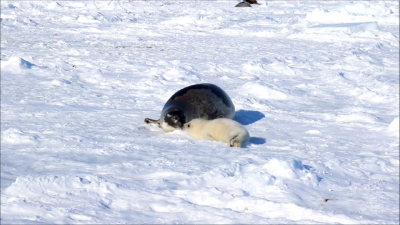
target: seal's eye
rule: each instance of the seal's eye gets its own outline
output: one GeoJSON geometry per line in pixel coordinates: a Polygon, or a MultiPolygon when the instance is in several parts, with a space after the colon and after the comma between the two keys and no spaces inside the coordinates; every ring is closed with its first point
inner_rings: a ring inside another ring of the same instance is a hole
{"type": "Polygon", "coordinates": [[[189,127],[187,128],[190,128],[190,124],[186,125],[189,127]]]}

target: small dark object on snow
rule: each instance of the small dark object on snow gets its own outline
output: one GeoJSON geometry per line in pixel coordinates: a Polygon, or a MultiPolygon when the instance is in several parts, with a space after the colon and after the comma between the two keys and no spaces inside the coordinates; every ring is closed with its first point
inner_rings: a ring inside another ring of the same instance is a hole
{"type": "Polygon", "coordinates": [[[239,3],[234,7],[252,7],[251,4],[255,4],[260,5],[257,1],[258,0],[242,0],[244,1],[239,3]]]}
{"type": "Polygon", "coordinates": [[[245,2],[241,2],[239,3],[234,7],[253,7],[249,4],[251,3],[245,2]]]}
{"type": "Polygon", "coordinates": [[[255,4],[260,5],[257,1],[258,0],[244,0],[244,2],[247,2],[251,4],[255,4]]]}

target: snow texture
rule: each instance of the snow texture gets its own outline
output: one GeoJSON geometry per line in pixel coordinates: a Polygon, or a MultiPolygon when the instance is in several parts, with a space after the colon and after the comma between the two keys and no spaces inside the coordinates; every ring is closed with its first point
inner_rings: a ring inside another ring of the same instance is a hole
{"type": "Polygon", "coordinates": [[[282,224],[399,224],[399,1],[257,1],[261,4],[246,8],[233,7],[240,1],[161,1],[1,1],[1,224],[90,224],[143,223],[282,224]],[[197,83],[213,83],[224,89],[232,99],[237,109],[235,119],[250,131],[250,142],[243,148],[230,148],[221,142],[194,139],[181,130],[168,133],[143,121],[145,117],[157,119],[166,100],[179,89],[197,83]]]}

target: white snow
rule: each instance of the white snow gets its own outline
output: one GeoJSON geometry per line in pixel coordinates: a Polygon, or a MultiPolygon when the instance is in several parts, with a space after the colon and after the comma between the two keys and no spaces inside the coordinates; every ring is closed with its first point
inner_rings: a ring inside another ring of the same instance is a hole
{"type": "Polygon", "coordinates": [[[392,133],[392,134],[396,136],[396,135],[399,136],[399,117],[395,117],[397,118],[394,118],[392,122],[389,124],[388,131],[392,133]]]}
{"type": "Polygon", "coordinates": [[[344,31],[348,33],[352,33],[363,32],[371,30],[379,30],[379,28],[377,22],[365,22],[361,23],[347,23],[333,24],[329,24],[317,25],[309,27],[308,31],[324,31],[322,32],[331,31],[344,31]]]}
{"type": "Polygon", "coordinates": [[[399,224],[399,1],[264,1],[250,8],[234,8],[238,1],[1,1],[1,224],[76,224],[142,223],[277,224],[358,224],[399,224]],[[243,124],[250,132],[250,142],[243,148],[229,148],[222,142],[195,140],[183,131],[165,133],[158,127],[144,124],[144,117],[157,119],[166,100],[179,89],[192,84],[205,82],[217,84],[228,93],[236,107],[235,120],[243,124]]]}

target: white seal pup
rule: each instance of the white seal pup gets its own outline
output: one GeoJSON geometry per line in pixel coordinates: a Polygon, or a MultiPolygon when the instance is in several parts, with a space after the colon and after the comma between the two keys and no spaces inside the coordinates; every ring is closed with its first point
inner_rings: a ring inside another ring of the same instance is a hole
{"type": "Polygon", "coordinates": [[[213,140],[225,142],[230,147],[241,147],[244,142],[249,141],[250,137],[249,133],[245,127],[239,123],[231,119],[224,118],[220,118],[211,120],[206,120],[198,118],[192,120],[189,122],[184,124],[183,129],[191,136],[198,139],[209,140],[213,140]]]}
{"type": "Polygon", "coordinates": [[[235,114],[235,107],[229,96],[219,87],[213,84],[205,83],[197,84],[186,87],[178,91],[168,99],[163,108],[159,119],[157,120],[145,118],[145,123],[155,123],[165,131],[170,132],[178,129],[182,129],[183,124],[190,121],[195,118],[202,118],[208,120],[219,118],[228,118],[233,119],[235,114]]]}

